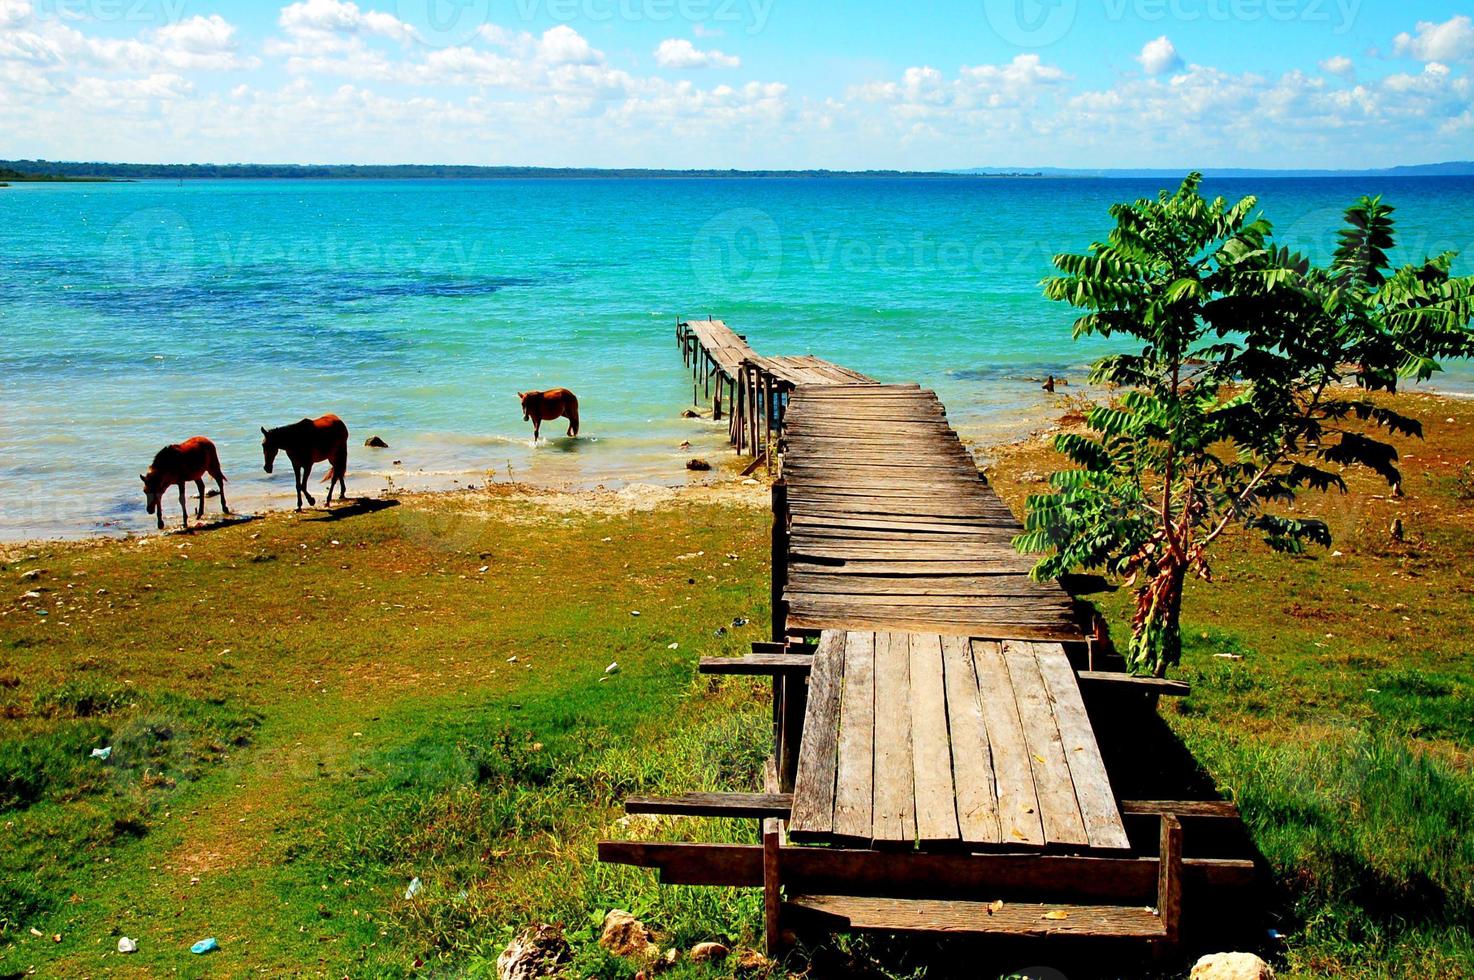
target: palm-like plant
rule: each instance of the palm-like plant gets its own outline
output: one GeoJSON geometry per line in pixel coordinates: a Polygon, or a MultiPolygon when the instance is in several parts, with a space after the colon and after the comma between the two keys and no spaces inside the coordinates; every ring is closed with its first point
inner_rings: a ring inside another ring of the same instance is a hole
{"type": "Polygon", "coordinates": [[[1390,272],[1394,233],[1391,207],[1367,197],[1350,208],[1332,264],[1324,268],[1271,242],[1271,229],[1251,196],[1234,203],[1203,198],[1196,173],[1175,193],[1112,207],[1115,230],[1086,254],[1055,257],[1061,275],[1045,282],[1045,295],[1086,311],[1074,322],[1075,335],[1131,336],[1141,347],[1097,362],[1091,378],[1127,387],[1118,404],[1095,407],[1086,418],[1093,435],[1061,434],[1055,448],[1076,467],[1052,475],[1053,493],[1030,498],[1025,530],[1014,542],[1021,551],[1047,553],[1034,570],[1041,579],[1088,567],[1126,576],[1138,599],[1126,661],[1135,671],[1162,674],[1180,655],[1179,609],[1187,576],[1211,577],[1207,549],[1236,523],[1260,532],[1271,547],[1292,552],[1331,540],[1324,522],[1287,516],[1282,509],[1301,489],[1346,490],[1341,467],[1366,466],[1394,484],[1400,482],[1395,448],[1365,430],[1421,435],[1419,423],[1365,397],[1364,390],[1395,390],[1400,378],[1431,376],[1440,359],[1474,353],[1468,325],[1474,312],[1474,278],[1451,277],[1452,254],[1390,272]]]}

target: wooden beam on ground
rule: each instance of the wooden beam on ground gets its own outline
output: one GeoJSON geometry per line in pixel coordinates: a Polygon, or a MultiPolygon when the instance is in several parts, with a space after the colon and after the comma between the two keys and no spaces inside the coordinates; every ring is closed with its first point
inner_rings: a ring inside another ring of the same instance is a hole
{"type": "Polygon", "coordinates": [[[832,928],[843,931],[870,931],[1030,938],[1163,939],[1162,921],[1148,909],[1140,906],[1051,904],[1008,902],[995,907],[989,902],[863,897],[843,895],[804,895],[792,899],[787,907],[794,913],[808,913],[828,922],[832,928]]]}
{"type": "MultiPolygon", "coordinates": [[[[953,897],[1012,894],[1024,899],[1068,898],[1083,902],[1131,902],[1145,905],[1159,900],[1159,861],[1154,857],[1089,857],[1041,854],[959,854],[788,846],[778,849],[782,881],[792,892],[827,893],[850,890],[875,895],[953,897]]],[[[599,841],[598,857],[601,862],[659,869],[661,883],[755,888],[763,886],[764,847],[760,845],[618,841],[599,841]]],[[[1246,859],[1182,858],[1182,883],[1185,895],[1205,895],[1223,890],[1251,888],[1257,880],[1254,862],[1246,859]]]]}

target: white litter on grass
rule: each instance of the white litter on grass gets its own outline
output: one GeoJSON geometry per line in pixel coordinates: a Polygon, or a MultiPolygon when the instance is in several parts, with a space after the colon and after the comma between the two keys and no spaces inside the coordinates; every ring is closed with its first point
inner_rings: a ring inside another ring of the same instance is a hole
{"type": "Polygon", "coordinates": [[[605,669],[604,674],[609,675],[618,673],[621,669],[617,662],[611,662],[605,669]]]}
{"type": "Polygon", "coordinates": [[[409,884],[404,895],[405,900],[412,900],[422,889],[422,882],[418,877],[414,877],[409,884]]]}
{"type": "Polygon", "coordinates": [[[668,645],[667,649],[674,650],[679,648],[679,642],[673,642],[668,645]]]}
{"type": "Polygon", "coordinates": [[[136,952],[138,948],[136,941],[128,937],[124,936],[119,938],[117,945],[117,949],[119,953],[126,954],[136,952]]]}
{"type": "Polygon", "coordinates": [[[90,753],[90,757],[102,760],[106,760],[111,756],[112,747],[109,746],[101,748],[93,749],[90,753]]]}

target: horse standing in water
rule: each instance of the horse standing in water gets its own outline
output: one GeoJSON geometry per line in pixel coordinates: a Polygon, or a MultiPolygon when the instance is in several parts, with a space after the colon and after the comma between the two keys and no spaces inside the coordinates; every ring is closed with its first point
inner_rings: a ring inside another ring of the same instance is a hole
{"type": "Polygon", "coordinates": [[[158,529],[163,530],[161,494],[171,485],[178,485],[184,529],[188,530],[186,486],[190,482],[195,483],[199,495],[197,519],[203,519],[205,494],[203,476],[207,473],[217,482],[223,514],[230,514],[224,494],[223,483],[227,481],[222,472],[216,447],[207,437],[197,436],[178,444],[166,446],[157,453],[146,474],[139,474],[145,489],[148,513],[156,515],[158,529]]]}
{"type": "Polygon", "coordinates": [[[265,472],[271,474],[278,451],[285,452],[293,467],[297,496],[297,511],[301,510],[304,496],[309,505],[315,506],[315,500],[306,487],[313,464],[327,460],[332,467],[326,479],[329,483],[325,506],[330,507],[334,485],[340,488],[340,501],[346,497],[346,485],[344,478],[346,472],[348,428],[337,415],[328,414],[315,419],[304,418],[295,423],[271,429],[261,428],[265,472]]]}
{"type": "Polygon", "coordinates": [[[578,398],[566,388],[557,388],[544,391],[518,392],[524,412],[524,421],[532,421],[534,426],[534,443],[539,437],[541,422],[554,420],[565,416],[571,421],[567,434],[571,437],[576,437],[579,430],[578,398]]]}

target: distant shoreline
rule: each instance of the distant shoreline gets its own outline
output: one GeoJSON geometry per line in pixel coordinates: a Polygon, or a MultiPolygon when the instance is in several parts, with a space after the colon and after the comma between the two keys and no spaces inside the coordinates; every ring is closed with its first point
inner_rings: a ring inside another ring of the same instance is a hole
{"type": "MultiPolygon", "coordinates": [[[[516,179],[583,180],[637,179],[650,180],[793,180],[818,179],[879,180],[1060,179],[1180,179],[1193,167],[1138,169],[982,168],[938,170],[791,170],[580,168],[405,164],[401,165],[209,164],[155,164],[29,160],[0,160],[0,180],[19,181],[218,180],[236,179],[327,180],[507,180],[516,179]]],[[[1208,179],[1318,179],[1428,177],[1474,177],[1474,161],[1366,170],[1258,170],[1243,168],[1202,168],[1208,179]]]]}

